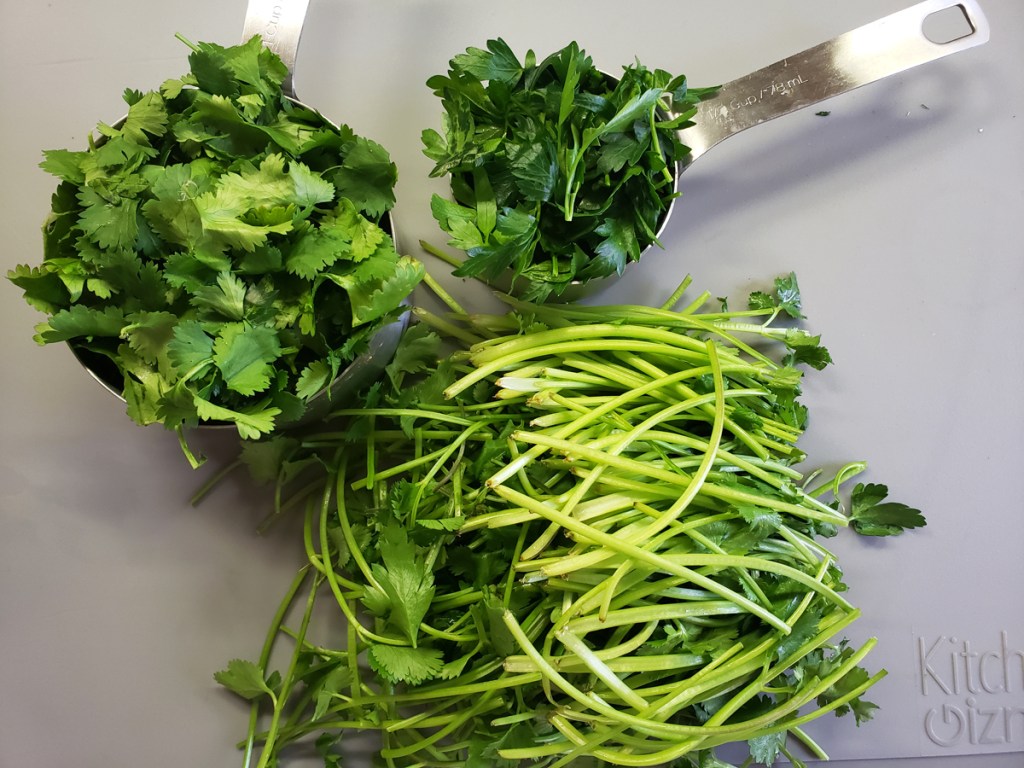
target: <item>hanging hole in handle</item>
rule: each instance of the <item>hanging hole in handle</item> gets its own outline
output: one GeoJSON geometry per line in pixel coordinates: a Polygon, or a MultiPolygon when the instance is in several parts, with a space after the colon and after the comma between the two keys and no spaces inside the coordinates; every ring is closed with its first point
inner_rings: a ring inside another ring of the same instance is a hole
{"type": "Polygon", "coordinates": [[[974,33],[975,29],[970,20],[964,7],[960,5],[955,5],[932,13],[923,20],[922,29],[924,36],[933,43],[940,45],[944,45],[969,36],[974,33]]]}

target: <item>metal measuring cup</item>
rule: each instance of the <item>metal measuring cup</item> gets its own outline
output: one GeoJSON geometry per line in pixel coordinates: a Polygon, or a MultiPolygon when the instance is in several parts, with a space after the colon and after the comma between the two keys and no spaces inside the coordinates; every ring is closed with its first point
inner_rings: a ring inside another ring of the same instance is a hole
{"type": "MultiPolygon", "coordinates": [[[[262,39],[264,45],[280,57],[288,72],[282,86],[283,94],[296,104],[315,110],[299,100],[295,88],[295,70],[299,45],[310,0],[249,0],[243,26],[242,43],[257,35],[262,39]]],[[[391,361],[409,321],[409,312],[405,312],[400,319],[380,329],[371,339],[367,350],[348,365],[325,390],[310,399],[304,417],[288,426],[300,426],[324,417],[338,402],[355,397],[359,391],[382,375],[387,364],[391,361]]],[[[398,241],[391,215],[386,213],[380,225],[390,234],[397,250],[398,241]]],[[[324,116],[325,122],[332,122],[324,116]]]]}
{"type": "MultiPolygon", "coordinates": [[[[694,161],[720,142],[742,131],[904,71],[980,45],[988,41],[990,33],[989,24],[976,0],[926,0],[920,3],[889,15],[722,85],[715,95],[698,103],[692,125],[679,131],[680,138],[691,152],[677,164],[672,191],[678,197],[681,175],[694,161]],[[939,13],[953,14],[943,27],[954,31],[950,38],[933,40],[926,33],[925,24],[939,13]]],[[[619,278],[621,273],[591,280],[571,282],[553,301],[570,302],[592,295],[619,278]]],[[[668,205],[659,222],[654,241],[641,252],[640,258],[658,247],[677,200],[676,196],[668,205]]],[[[507,292],[516,290],[509,275],[489,283],[495,288],[507,292]]]]}
{"type": "MultiPolygon", "coordinates": [[[[408,323],[409,315],[407,310],[399,319],[380,329],[369,341],[367,350],[347,365],[326,388],[308,400],[301,419],[281,424],[278,428],[295,428],[323,418],[334,408],[357,395],[362,389],[383,375],[385,366],[390,362],[408,323]]],[[[288,73],[282,85],[283,95],[294,103],[319,115],[327,125],[337,126],[312,107],[298,100],[294,85],[294,73],[300,39],[310,0],[250,0],[243,26],[242,43],[256,36],[261,37],[263,43],[281,58],[288,73]]],[[[69,344],[71,350],[89,374],[109,392],[124,402],[119,372],[110,360],[69,344]]],[[[200,429],[234,429],[233,425],[224,422],[208,421],[195,426],[200,429]]],[[[380,224],[398,245],[390,214],[385,214],[380,224]]],[[[403,304],[408,307],[408,298],[403,304]]]]}

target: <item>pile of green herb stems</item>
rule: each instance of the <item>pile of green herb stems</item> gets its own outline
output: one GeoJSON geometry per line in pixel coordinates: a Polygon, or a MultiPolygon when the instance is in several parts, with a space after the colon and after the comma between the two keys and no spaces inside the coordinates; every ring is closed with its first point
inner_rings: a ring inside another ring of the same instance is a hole
{"type": "Polygon", "coordinates": [[[858,698],[885,673],[871,675],[859,666],[874,640],[853,649],[840,636],[859,615],[847,599],[837,558],[819,541],[847,523],[836,498],[840,483],[864,466],[854,464],[815,486],[798,470],[801,411],[793,408],[801,375],[779,341],[804,333],[777,322],[778,308],[710,312],[706,293],[686,308],[539,306],[515,302],[507,315],[432,314],[422,310],[385,382],[361,408],[338,410],[322,430],[274,447],[281,486],[311,464],[328,469],[278,509],[304,499],[306,564],[282,602],[257,663],[241,662],[258,681],[248,692],[225,672],[220,679],[253,701],[245,765],[276,765],[294,744],[314,740],[327,765],[337,765],[342,734],[373,730],[383,739],[378,761],[385,766],[566,766],[584,758],[621,766],[720,766],[714,747],[746,740],[753,762],[791,757],[790,735],[819,757],[826,755],[801,726],[829,712],[867,718],[873,705],[858,698]],[[325,615],[344,618],[345,638],[316,626],[325,615]],[[438,359],[440,336],[458,349],[438,359]],[[291,653],[280,672],[270,668],[281,653],[291,653]]]}

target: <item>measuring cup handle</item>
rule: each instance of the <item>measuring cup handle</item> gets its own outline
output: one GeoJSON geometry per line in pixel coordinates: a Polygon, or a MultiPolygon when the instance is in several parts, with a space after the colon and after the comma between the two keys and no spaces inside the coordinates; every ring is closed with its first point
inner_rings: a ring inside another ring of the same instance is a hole
{"type": "Polygon", "coordinates": [[[249,0],[243,30],[243,43],[255,36],[260,36],[266,46],[280,56],[288,71],[283,87],[284,93],[295,99],[294,76],[295,66],[300,39],[309,3],[309,0],[249,0]]]}
{"type": "Polygon", "coordinates": [[[715,96],[699,104],[694,126],[681,131],[682,141],[691,148],[690,162],[719,142],[740,131],[908,69],[984,43],[989,39],[989,24],[975,0],[927,0],[865,25],[750,74],[725,84],[715,96]],[[949,9],[959,9],[971,30],[949,42],[933,42],[924,33],[924,21],[931,15],[949,9]]]}

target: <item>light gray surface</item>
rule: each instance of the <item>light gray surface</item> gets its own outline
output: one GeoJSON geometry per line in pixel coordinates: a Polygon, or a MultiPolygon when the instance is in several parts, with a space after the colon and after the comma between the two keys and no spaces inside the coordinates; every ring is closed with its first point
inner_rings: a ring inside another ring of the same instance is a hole
{"type": "MultiPolygon", "coordinates": [[[[874,543],[843,535],[835,543],[863,618],[850,634],[881,640],[868,662],[892,673],[869,697],[883,707],[877,721],[858,730],[842,719],[811,728],[842,767],[1021,768],[1024,751],[1024,680],[1011,678],[1008,692],[999,691],[1003,632],[1010,650],[1024,648],[1024,507],[1016,482],[1024,454],[1024,360],[1018,336],[1024,317],[1024,255],[1019,236],[1024,207],[1024,2],[983,0],[993,30],[990,44],[835,99],[824,118],[809,110],[754,129],[715,148],[690,169],[662,251],[651,255],[600,300],[659,303],[687,271],[696,287],[738,302],[781,272],[798,272],[810,328],[822,335],[837,365],[812,377],[806,389],[813,422],[804,444],[814,465],[868,458],[873,479],[928,513],[929,528],[900,540],[874,543]],[[927,738],[923,723],[930,709],[956,720],[952,707],[965,716],[958,743],[943,748],[927,738]],[[990,709],[1010,717],[1011,739],[982,738],[990,709]],[[987,693],[976,671],[953,692],[952,662],[985,666],[987,693]]],[[[189,471],[169,433],[132,426],[115,400],[87,378],[66,349],[36,347],[30,333],[39,316],[4,284],[0,525],[0,767],[229,766],[240,761],[233,743],[244,731],[245,709],[216,688],[210,675],[233,656],[253,656],[300,553],[292,529],[261,539],[252,531],[269,502],[237,478],[193,510],[186,499],[207,475],[189,471]]],[[[398,229],[401,242],[442,241],[427,208],[429,193],[444,190],[419,150],[419,132],[438,125],[438,104],[422,83],[464,47],[501,35],[518,51],[548,52],[576,38],[606,70],[633,60],[687,73],[696,86],[730,79],[907,5],[900,0],[746,2],[562,0],[503,3],[463,0],[313,1],[295,79],[300,98],[387,146],[400,166],[398,229]]],[[[35,167],[44,148],[80,147],[96,122],[120,117],[123,87],[151,88],[185,70],[186,50],[172,35],[229,43],[240,37],[244,2],[53,2],[4,3],[0,210],[4,216],[3,267],[41,259],[38,229],[54,182],[35,167]]],[[[471,306],[491,306],[483,292],[445,280],[471,306]]],[[[215,461],[231,452],[223,436],[207,447],[215,461]]]]}

